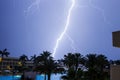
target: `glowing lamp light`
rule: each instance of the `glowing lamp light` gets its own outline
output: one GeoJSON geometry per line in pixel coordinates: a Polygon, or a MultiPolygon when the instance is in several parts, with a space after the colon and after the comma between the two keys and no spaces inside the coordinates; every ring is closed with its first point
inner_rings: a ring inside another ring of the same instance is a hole
{"type": "Polygon", "coordinates": [[[20,62],[17,63],[19,64],[17,65],[22,66],[22,63],[20,62]]]}
{"type": "Polygon", "coordinates": [[[0,62],[2,62],[2,58],[0,58],[0,62]]]}
{"type": "Polygon", "coordinates": [[[9,66],[7,66],[7,69],[11,70],[11,67],[9,66]]]}

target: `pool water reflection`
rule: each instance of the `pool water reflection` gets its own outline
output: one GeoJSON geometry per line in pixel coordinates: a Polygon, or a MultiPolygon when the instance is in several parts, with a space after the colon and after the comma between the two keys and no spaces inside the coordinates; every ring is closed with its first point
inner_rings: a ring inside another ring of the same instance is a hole
{"type": "MultiPolygon", "coordinates": [[[[0,76],[0,80],[20,80],[21,76],[17,75],[15,76],[0,76]]],[[[60,79],[61,75],[61,74],[54,74],[51,76],[51,80],[62,80],[60,79]]],[[[44,75],[37,75],[36,78],[36,80],[44,80],[44,75]]]]}
{"type": "Polygon", "coordinates": [[[0,76],[0,80],[20,80],[21,76],[17,75],[15,76],[0,76]]]}

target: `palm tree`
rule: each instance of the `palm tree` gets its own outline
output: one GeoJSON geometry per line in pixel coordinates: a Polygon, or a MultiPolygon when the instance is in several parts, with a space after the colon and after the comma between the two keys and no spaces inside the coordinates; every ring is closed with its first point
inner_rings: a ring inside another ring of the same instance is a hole
{"type": "MultiPolygon", "coordinates": [[[[11,54],[7,51],[6,47],[3,51],[0,50],[1,59],[1,63],[3,67],[3,63],[2,60],[4,56],[4,54],[7,58],[9,54],[10,55],[11,54]]],[[[3,68],[2,66],[1,69],[3,68]]]]}
{"type": "Polygon", "coordinates": [[[35,53],[33,56],[32,55],[30,60],[33,61],[35,67],[37,64],[37,57],[35,53]]]}
{"type": "Polygon", "coordinates": [[[114,59],[113,64],[118,65],[120,65],[120,60],[115,60],[114,59]]]}
{"type": "Polygon", "coordinates": [[[51,74],[55,72],[54,71],[57,67],[57,63],[52,59],[48,59],[46,66],[48,78],[48,80],[50,80],[51,74]]]}
{"type": "Polygon", "coordinates": [[[64,57],[63,61],[65,66],[69,68],[68,69],[74,66],[74,61],[75,63],[74,58],[74,54],[70,53],[66,54],[68,55],[64,55],[64,57]]]}
{"type": "Polygon", "coordinates": [[[51,78],[51,74],[55,72],[53,71],[56,70],[57,66],[58,66],[56,61],[52,59],[54,58],[52,57],[50,52],[46,51],[43,51],[42,55],[41,53],[39,57],[38,55],[39,60],[38,64],[39,62],[39,64],[37,68],[38,68],[40,72],[45,74],[45,80],[46,80],[46,74],[48,76],[48,80],[52,79],[51,78]]]}
{"type": "Polygon", "coordinates": [[[3,59],[4,55],[7,57],[9,57],[7,56],[11,54],[8,52],[7,51],[6,47],[2,52],[0,49],[0,54],[3,59]]]}
{"type": "MultiPolygon", "coordinates": [[[[22,71],[23,75],[21,76],[24,76],[25,72],[24,72],[26,69],[25,63],[26,64],[25,62],[28,60],[28,57],[24,54],[20,56],[19,59],[19,60],[22,64],[23,65],[18,68],[22,71]]],[[[24,77],[23,78],[24,80],[24,77]]]]}
{"type": "Polygon", "coordinates": [[[97,68],[96,70],[97,66],[96,63],[97,65],[97,58],[96,60],[97,55],[95,54],[89,54],[87,55],[86,56],[86,64],[85,65],[87,69],[88,67],[88,71],[86,77],[90,79],[88,80],[96,80],[97,76],[97,68]]]}
{"type": "Polygon", "coordinates": [[[19,59],[21,62],[23,66],[24,67],[25,67],[25,63],[28,59],[28,57],[24,54],[22,55],[21,55],[19,59]]]}
{"type": "Polygon", "coordinates": [[[37,57],[35,53],[33,56],[32,55],[30,60],[34,61],[36,58],[37,57]]]}
{"type": "Polygon", "coordinates": [[[75,53],[74,56],[75,62],[74,63],[76,72],[78,70],[79,66],[79,64],[83,65],[84,64],[84,60],[83,56],[79,53],[75,53]]]}
{"type": "Polygon", "coordinates": [[[103,70],[107,69],[105,68],[109,66],[109,61],[108,63],[107,57],[101,54],[97,56],[97,60],[98,64],[97,62],[98,69],[97,69],[99,73],[98,74],[98,78],[101,80],[103,80],[109,75],[103,70]]]}
{"type": "Polygon", "coordinates": [[[73,53],[69,53],[66,55],[64,55],[64,59],[63,60],[64,64],[68,67],[68,71],[67,75],[62,77],[63,78],[67,80],[77,80],[81,79],[82,73],[82,71],[80,67],[79,68],[80,63],[81,65],[85,62],[83,62],[84,60],[83,56],[79,53],[71,54],[73,53]]]}
{"type": "Polygon", "coordinates": [[[105,80],[105,78],[104,75],[105,77],[104,71],[105,67],[109,64],[107,59],[108,58],[101,54],[100,55],[94,54],[89,54],[87,55],[86,56],[86,64],[85,65],[88,69],[88,71],[86,77],[90,78],[88,79],[91,80],[105,80]]]}

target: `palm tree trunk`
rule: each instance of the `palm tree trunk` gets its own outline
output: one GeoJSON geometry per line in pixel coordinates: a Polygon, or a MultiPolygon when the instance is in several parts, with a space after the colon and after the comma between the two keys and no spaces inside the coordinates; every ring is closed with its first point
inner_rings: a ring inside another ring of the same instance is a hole
{"type": "Polygon", "coordinates": [[[2,64],[1,69],[3,73],[3,62],[2,60],[2,64]]]}
{"type": "Polygon", "coordinates": [[[45,75],[44,80],[46,80],[46,72],[45,75]]]}
{"type": "Polygon", "coordinates": [[[3,74],[3,54],[2,56],[2,64],[1,69],[3,74]]]}
{"type": "Polygon", "coordinates": [[[52,74],[48,73],[48,80],[51,80],[51,75],[52,74]]]}

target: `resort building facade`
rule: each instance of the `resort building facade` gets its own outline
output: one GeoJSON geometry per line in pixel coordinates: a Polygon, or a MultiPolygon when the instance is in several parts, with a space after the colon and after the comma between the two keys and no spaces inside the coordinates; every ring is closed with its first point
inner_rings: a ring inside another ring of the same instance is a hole
{"type": "Polygon", "coordinates": [[[5,58],[0,58],[1,59],[0,62],[0,69],[3,70],[13,69],[15,66],[18,66],[19,58],[13,57],[3,57],[5,58]]]}
{"type": "Polygon", "coordinates": [[[110,68],[110,80],[120,80],[120,65],[111,65],[110,68]]]}
{"type": "MultiPolygon", "coordinates": [[[[0,56],[0,71],[9,70],[15,70],[17,66],[18,67],[23,65],[22,64],[19,60],[19,58],[15,57],[7,57],[1,58],[0,56]]],[[[23,66],[31,68],[32,69],[34,65],[33,62],[34,61],[28,61],[30,60],[26,61],[25,60],[25,65],[23,66]]]]}
{"type": "Polygon", "coordinates": [[[120,31],[114,31],[116,32],[112,32],[112,42],[114,47],[116,47],[120,48],[120,31]]]}

